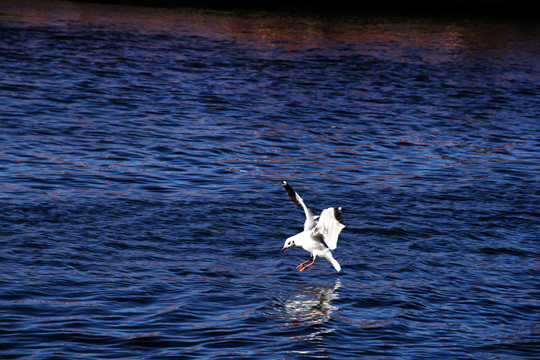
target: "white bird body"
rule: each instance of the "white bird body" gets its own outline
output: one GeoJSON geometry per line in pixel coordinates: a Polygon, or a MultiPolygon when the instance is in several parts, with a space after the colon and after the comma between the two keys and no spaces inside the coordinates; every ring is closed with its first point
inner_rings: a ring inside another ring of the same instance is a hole
{"type": "Polygon", "coordinates": [[[304,204],[303,200],[292,188],[287,182],[282,181],[283,187],[293,202],[304,210],[306,216],[306,220],[304,224],[304,231],[287,239],[281,251],[293,246],[302,248],[311,254],[310,259],[296,267],[301,271],[312,265],[317,257],[323,257],[330,261],[338,273],[341,269],[340,264],[334,259],[331,251],[337,247],[337,242],[339,234],[345,226],[341,217],[341,207],[331,207],[323,210],[320,216],[315,216],[309,208],[304,204]],[[312,260],[308,265],[307,263],[312,260]]]}

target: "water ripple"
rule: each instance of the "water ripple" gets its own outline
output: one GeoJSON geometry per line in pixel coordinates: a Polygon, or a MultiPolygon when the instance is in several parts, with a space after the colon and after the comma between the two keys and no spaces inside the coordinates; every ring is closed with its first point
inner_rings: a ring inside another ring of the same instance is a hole
{"type": "Polygon", "coordinates": [[[2,358],[258,358],[534,358],[538,352],[538,237],[540,216],[538,142],[538,28],[534,25],[492,20],[324,18],[306,14],[236,13],[86,4],[1,2],[0,71],[0,225],[0,330],[2,358]],[[278,253],[283,240],[300,230],[303,219],[279,186],[280,179],[289,179],[314,210],[340,204],[347,227],[334,254],[344,268],[338,275],[324,260],[300,275],[293,267],[307,255],[298,250],[285,255],[278,253]]]}

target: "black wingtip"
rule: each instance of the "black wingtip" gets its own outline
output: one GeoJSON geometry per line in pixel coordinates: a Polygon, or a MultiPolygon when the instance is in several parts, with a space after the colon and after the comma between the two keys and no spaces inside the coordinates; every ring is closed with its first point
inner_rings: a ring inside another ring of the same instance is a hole
{"type": "Polygon", "coordinates": [[[281,179],[281,184],[285,190],[288,194],[292,192],[294,193],[294,190],[292,188],[286,181],[282,180],[281,179]]]}
{"type": "Polygon", "coordinates": [[[342,218],[341,213],[341,207],[334,207],[334,215],[335,219],[343,225],[345,226],[345,224],[342,218]]]}
{"type": "Polygon", "coordinates": [[[295,204],[300,208],[302,208],[302,206],[299,201],[298,201],[296,192],[293,189],[286,181],[282,180],[281,179],[281,183],[284,189],[289,197],[293,202],[295,204]]]}

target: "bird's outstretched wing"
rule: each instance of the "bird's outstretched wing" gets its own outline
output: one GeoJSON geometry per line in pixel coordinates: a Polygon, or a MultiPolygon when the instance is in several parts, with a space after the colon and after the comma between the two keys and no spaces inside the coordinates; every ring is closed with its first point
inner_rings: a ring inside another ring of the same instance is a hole
{"type": "Polygon", "coordinates": [[[316,227],[312,230],[312,237],[318,237],[322,236],[325,242],[329,249],[334,250],[337,246],[337,242],[339,234],[345,226],[341,216],[341,207],[333,207],[323,210],[316,227]]]}
{"type": "Polygon", "coordinates": [[[286,181],[281,181],[282,186],[292,201],[299,207],[304,210],[306,216],[306,220],[304,224],[304,230],[309,230],[313,228],[315,223],[316,218],[311,210],[305,205],[303,200],[293,189],[286,181]]]}

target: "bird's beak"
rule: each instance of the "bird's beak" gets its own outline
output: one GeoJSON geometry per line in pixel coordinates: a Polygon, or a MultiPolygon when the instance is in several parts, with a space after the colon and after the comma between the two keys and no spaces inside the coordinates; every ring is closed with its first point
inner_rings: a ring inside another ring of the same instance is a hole
{"type": "Polygon", "coordinates": [[[284,247],[281,249],[281,253],[282,252],[288,247],[284,247]]]}

